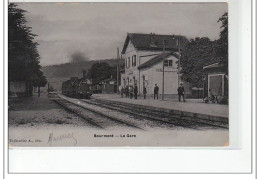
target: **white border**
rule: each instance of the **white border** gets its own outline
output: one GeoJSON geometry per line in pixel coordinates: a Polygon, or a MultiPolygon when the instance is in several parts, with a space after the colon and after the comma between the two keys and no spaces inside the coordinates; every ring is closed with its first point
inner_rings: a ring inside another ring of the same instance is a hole
{"type": "MultiPolygon", "coordinates": [[[[184,173],[210,172],[231,173],[246,173],[251,172],[251,101],[249,93],[251,92],[251,4],[251,0],[229,0],[229,19],[230,25],[229,30],[230,44],[229,42],[230,50],[230,67],[230,102],[230,131],[231,145],[234,150],[209,149],[199,149],[193,148],[181,149],[133,148],[132,149],[92,148],[85,149],[65,148],[25,149],[17,149],[9,151],[11,167],[18,171],[22,168],[23,171],[48,172],[104,172],[108,173],[113,172],[140,172],[159,173],[163,172],[184,173]]],[[[5,155],[5,172],[7,178],[16,178],[16,175],[7,174],[7,165],[8,167],[7,155],[5,155]]],[[[7,48],[5,50],[5,78],[7,78],[7,48]]],[[[19,178],[25,178],[35,177],[34,175],[19,175],[19,178]]],[[[5,30],[7,33],[7,15],[5,15],[5,30]]],[[[5,136],[7,136],[7,122],[5,122],[5,136]]],[[[5,35],[5,47],[7,47],[7,38],[5,35]]],[[[5,101],[7,101],[7,90],[5,91],[5,101]]],[[[69,175],[59,176],[60,177],[73,177],[69,175]]],[[[7,79],[5,79],[5,87],[7,88],[7,79]]],[[[209,178],[204,175],[199,178],[209,178]]],[[[5,119],[7,119],[7,112],[5,112],[5,119]]],[[[7,140],[5,140],[5,148],[7,145],[7,140]]],[[[203,3],[209,1],[199,1],[203,3]]],[[[222,1],[213,1],[216,2],[224,2],[222,1]]]]}

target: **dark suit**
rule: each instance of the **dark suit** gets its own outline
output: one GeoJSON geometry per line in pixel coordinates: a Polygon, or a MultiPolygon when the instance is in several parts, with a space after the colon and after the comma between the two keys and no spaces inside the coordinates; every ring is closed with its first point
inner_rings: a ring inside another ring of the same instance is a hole
{"type": "Polygon", "coordinates": [[[183,86],[178,87],[178,88],[177,92],[178,90],[179,102],[181,101],[181,95],[183,98],[184,103],[185,101],[184,95],[185,91],[183,86]]]}
{"type": "Polygon", "coordinates": [[[145,87],[144,87],[143,91],[144,99],[146,99],[146,97],[147,91],[145,87]]]}
{"type": "Polygon", "coordinates": [[[156,86],[154,88],[154,99],[157,97],[158,100],[158,96],[159,88],[160,87],[156,86]]]}
{"type": "Polygon", "coordinates": [[[136,85],[134,88],[134,94],[136,100],[137,98],[138,89],[136,85]]]}

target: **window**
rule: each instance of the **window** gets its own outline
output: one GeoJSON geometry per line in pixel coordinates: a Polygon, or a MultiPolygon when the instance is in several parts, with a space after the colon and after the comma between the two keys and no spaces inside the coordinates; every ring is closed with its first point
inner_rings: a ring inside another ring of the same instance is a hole
{"type": "Polygon", "coordinates": [[[128,68],[127,63],[127,57],[125,60],[125,68],[127,69],[128,68]]]}
{"type": "Polygon", "coordinates": [[[164,60],[164,66],[167,67],[172,67],[173,65],[173,61],[171,60],[164,60]]]}
{"type": "Polygon", "coordinates": [[[171,60],[168,61],[168,66],[172,66],[171,67],[173,66],[173,61],[171,60]]]}
{"type": "Polygon", "coordinates": [[[168,66],[168,60],[164,60],[164,66],[168,66]]]}
{"type": "Polygon", "coordinates": [[[131,64],[130,63],[130,57],[128,57],[128,68],[129,68],[131,64]]]}
{"type": "Polygon", "coordinates": [[[136,65],[136,55],[133,55],[132,58],[132,66],[135,67],[136,65]]]}

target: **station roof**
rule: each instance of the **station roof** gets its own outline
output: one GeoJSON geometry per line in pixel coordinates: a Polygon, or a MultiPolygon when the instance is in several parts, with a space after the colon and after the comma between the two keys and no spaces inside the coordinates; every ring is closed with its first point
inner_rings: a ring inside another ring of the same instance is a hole
{"type": "Polygon", "coordinates": [[[207,69],[216,68],[222,67],[220,63],[213,63],[215,64],[211,64],[203,67],[203,69],[207,69]]]}
{"type": "Polygon", "coordinates": [[[121,53],[124,54],[127,48],[130,39],[136,49],[141,50],[162,50],[163,48],[163,39],[165,42],[165,50],[168,51],[177,51],[178,49],[178,38],[181,39],[180,49],[183,49],[184,47],[188,42],[187,38],[183,36],[171,35],[160,35],[151,33],[151,34],[132,33],[128,33],[125,41],[124,46],[121,53]]]}

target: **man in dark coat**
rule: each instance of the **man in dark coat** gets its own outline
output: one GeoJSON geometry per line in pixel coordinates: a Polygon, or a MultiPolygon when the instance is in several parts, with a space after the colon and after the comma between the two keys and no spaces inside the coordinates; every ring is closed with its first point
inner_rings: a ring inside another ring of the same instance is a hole
{"type": "Polygon", "coordinates": [[[133,91],[133,86],[129,86],[129,96],[131,100],[133,97],[134,92],[133,91]]]}
{"type": "Polygon", "coordinates": [[[181,82],[180,87],[179,86],[177,92],[178,90],[179,102],[181,101],[181,95],[183,98],[184,103],[185,102],[185,98],[184,97],[185,91],[183,86],[181,82]]]}
{"type": "Polygon", "coordinates": [[[125,91],[126,98],[127,97],[129,97],[129,86],[126,86],[125,91]]]}
{"type": "Polygon", "coordinates": [[[125,89],[123,88],[125,87],[122,87],[120,92],[121,94],[122,99],[123,98],[125,89]]]}
{"type": "Polygon", "coordinates": [[[134,94],[136,100],[137,98],[138,89],[136,83],[134,86],[134,94]]]}
{"type": "Polygon", "coordinates": [[[157,84],[155,84],[154,91],[154,99],[157,97],[158,100],[159,87],[158,88],[157,84]]]}
{"type": "Polygon", "coordinates": [[[144,99],[146,99],[147,90],[145,86],[144,85],[143,91],[144,99]]]}

